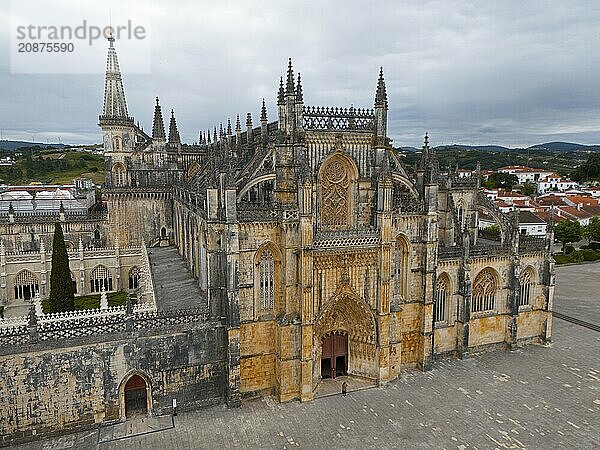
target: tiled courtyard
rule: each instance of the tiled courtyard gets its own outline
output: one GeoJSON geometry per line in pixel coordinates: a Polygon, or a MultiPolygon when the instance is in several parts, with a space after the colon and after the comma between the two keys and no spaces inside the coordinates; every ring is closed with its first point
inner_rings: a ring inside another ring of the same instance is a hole
{"type": "MultiPolygon", "coordinates": [[[[600,440],[600,333],[555,318],[553,342],[550,346],[532,345],[513,352],[499,351],[464,360],[453,360],[436,363],[434,369],[427,373],[413,372],[386,386],[350,392],[346,398],[339,395],[323,397],[309,403],[278,404],[272,400],[247,402],[241,408],[229,410],[222,406],[184,413],[175,418],[175,428],[129,439],[100,444],[97,448],[174,449],[217,448],[358,448],[579,448],[598,448],[600,440]]],[[[595,323],[600,323],[600,264],[558,268],[555,310],[595,323]]],[[[23,449],[95,448],[98,436],[96,430],[25,445],[23,449]]]]}

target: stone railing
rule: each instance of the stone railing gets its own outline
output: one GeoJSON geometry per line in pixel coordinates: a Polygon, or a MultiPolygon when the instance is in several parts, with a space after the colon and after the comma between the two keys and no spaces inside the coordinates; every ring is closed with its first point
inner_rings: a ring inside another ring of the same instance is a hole
{"type": "Polygon", "coordinates": [[[273,204],[261,204],[239,203],[237,207],[237,217],[240,222],[258,221],[261,222],[273,222],[281,219],[281,213],[273,204]]]}
{"type": "Polygon", "coordinates": [[[459,246],[454,246],[444,247],[440,246],[438,249],[438,259],[442,260],[449,259],[457,259],[462,257],[463,252],[463,248],[459,246]]]}
{"type": "Polygon", "coordinates": [[[542,252],[546,251],[547,246],[547,242],[545,237],[530,236],[525,236],[521,235],[519,238],[519,253],[536,252],[542,252]]]}
{"type": "Polygon", "coordinates": [[[208,310],[200,309],[180,310],[157,312],[152,305],[140,304],[130,307],[124,306],[112,307],[104,310],[96,309],[50,314],[36,314],[32,308],[29,316],[0,320],[0,348],[9,346],[29,344],[46,341],[99,335],[120,332],[129,332],[168,327],[177,325],[204,322],[209,320],[208,310]]]}
{"type": "Polygon", "coordinates": [[[311,106],[303,106],[303,127],[308,130],[346,130],[371,131],[375,129],[375,119],[374,110],[357,108],[352,107],[348,108],[318,107],[311,106]]]}
{"type": "Polygon", "coordinates": [[[370,229],[351,229],[347,230],[317,230],[314,235],[313,248],[349,247],[361,247],[379,245],[380,243],[380,236],[378,231],[370,229]]]}
{"type": "Polygon", "coordinates": [[[147,305],[153,309],[151,310],[156,310],[156,293],[154,287],[153,280],[150,267],[150,263],[147,249],[144,242],[142,244],[142,250],[141,248],[142,256],[142,277],[143,289],[141,289],[141,296],[144,303],[137,304],[136,307],[139,307],[143,305],[147,305]]]}
{"type": "MultiPolygon", "coordinates": [[[[61,213],[57,211],[47,211],[42,210],[38,211],[34,211],[16,212],[12,215],[5,211],[0,213],[0,221],[13,221],[16,223],[23,223],[46,222],[62,221],[61,213]]],[[[71,222],[72,221],[104,221],[108,219],[107,212],[66,211],[63,216],[65,221],[71,222]]]]}
{"type": "Polygon", "coordinates": [[[498,245],[475,245],[470,248],[469,253],[469,257],[488,257],[505,256],[510,253],[510,249],[508,246],[498,245]]]}

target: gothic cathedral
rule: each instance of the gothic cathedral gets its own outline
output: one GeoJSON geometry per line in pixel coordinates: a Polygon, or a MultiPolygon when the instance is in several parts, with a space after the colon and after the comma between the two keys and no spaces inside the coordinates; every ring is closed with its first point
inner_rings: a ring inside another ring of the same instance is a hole
{"type": "Polygon", "coordinates": [[[441,170],[426,134],[419,165],[409,172],[388,137],[388,102],[383,70],[377,82],[373,108],[306,106],[300,73],[295,77],[290,59],[286,79],[281,78],[277,98],[277,119],[269,122],[264,101],[257,127],[248,113],[243,131],[240,119],[200,134],[197,144],[182,144],[172,111],[167,136],[158,97],[150,136],[129,116],[113,38],[110,39],[103,110],[98,122],[103,132],[106,170],[104,194],[109,212],[108,242],[154,246],[175,245],[204,294],[212,318],[219,318],[227,329],[227,402],[233,405],[248,397],[273,395],[279,400],[311,400],[320,381],[346,374],[381,384],[394,379],[403,371],[411,369],[428,370],[437,358],[459,357],[494,348],[512,348],[530,342],[550,341],[554,267],[550,253],[552,227],[544,239],[519,235],[515,216],[501,214],[479,188],[479,177],[461,178],[451,170],[441,170]],[[478,214],[482,211],[495,218],[502,233],[498,242],[478,238],[478,214]]]}

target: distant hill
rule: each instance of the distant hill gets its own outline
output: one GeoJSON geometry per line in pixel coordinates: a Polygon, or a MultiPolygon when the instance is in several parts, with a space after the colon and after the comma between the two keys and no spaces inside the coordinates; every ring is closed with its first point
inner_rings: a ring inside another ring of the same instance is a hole
{"type": "Polygon", "coordinates": [[[435,147],[436,150],[446,151],[459,150],[463,149],[484,151],[497,152],[511,151],[513,149],[502,146],[492,145],[471,145],[455,144],[450,145],[444,145],[435,147]]]}
{"type": "Polygon", "coordinates": [[[55,144],[36,142],[19,141],[5,140],[0,140],[0,150],[4,150],[13,152],[20,148],[25,147],[32,147],[37,146],[45,148],[47,147],[58,148],[63,148],[67,146],[64,144],[55,144]]]}
{"type": "Polygon", "coordinates": [[[596,151],[600,150],[600,145],[586,145],[574,143],[566,142],[550,142],[535,145],[527,148],[527,150],[534,150],[557,151],[596,151]]]}

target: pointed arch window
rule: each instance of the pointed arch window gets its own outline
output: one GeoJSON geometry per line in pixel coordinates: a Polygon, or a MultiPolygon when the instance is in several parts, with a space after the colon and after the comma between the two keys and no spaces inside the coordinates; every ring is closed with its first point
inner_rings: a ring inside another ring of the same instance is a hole
{"type": "Polygon", "coordinates": [[[522,274],[520,278],[520,285],[519,306],[525,306],[531,304],[531,298],[533,294],[534,287],[533,278],[534,275],[530,269],[526,269],[522,274]]]}
{"type": "Polygon", "coordinates": [[[104,289],[106,291],[113,291],[113,280],[110,271],[104,265],[98,265],[92,272],[90,280],[90,284],[91,292],[100,292],[104,289]]]}
{"type": "Polygon", "coordinates": [[[477,276],[474,283],[472,298],[472,312],[478,312],[494,310],[496,293],[498,286],[496,277],[492,271],[488,269],[483,269],[477,276]]]}
{"type": "Polygon", "coordinates": [[[438,280],[436,294],[436,299],[434,307],[434,322],[447,322],[447,303],[449,302],[450,294],[450,282],[447,275],[443,274],[438,280]]]}
{"type": "Polygon", "coordinates": [[[125,168],[122,163],[118,163],[113,165],[113,170],[112,168],[114,185],[118,187],[122,187],[125,186],[126,175],[125,172],[125,168]]]}
{"type": "Polygon", "coordinates": [[[37,277],[33,273],[28,270],[23,270],[17,274],[14,285],[15,299],[20,300],[29,300],[35,296],[35,294],[39,292],[39,285],[37,277]]]}
{"type": "Polygon", "coordinates": [[[409,247],[406,238],[401,236],[397,238],[394,253],[392,269],[392,277],[393,293],[395,297],[403,301],[406,301],[408,296],[408,285],[409,263],[409,247]]]}
{"type": "Polygon", "coordinates": [[[275,301],[275,261],[272,252],[268,249],[264,249],[260,256],[258,265],[259,289],[259,297],[260,309],[263,311],[273,311],[275,301]]]}
{"type": "Polygon", "coordinates": [[[140,285],[141,274],[140,271],[139,267],[135,266],[130,269],[129,274],[129,289],[138,289],[140,285]]]}

